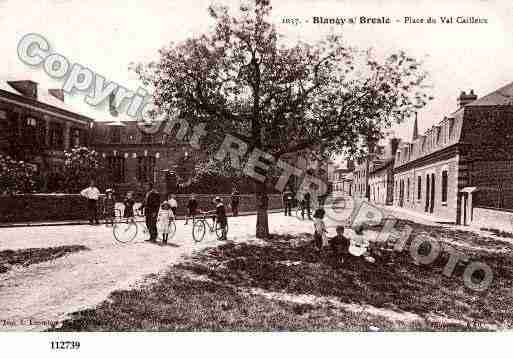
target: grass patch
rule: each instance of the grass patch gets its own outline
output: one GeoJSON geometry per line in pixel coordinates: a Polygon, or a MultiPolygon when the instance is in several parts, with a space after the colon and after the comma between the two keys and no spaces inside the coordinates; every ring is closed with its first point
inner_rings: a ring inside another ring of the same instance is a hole
{"type": "Polygon", "coordinates": [[[508,238],[513,238],[513,233],[500,230],[492,228],[480,228],[480,230],[486,231],[490,232],[499,237],[508,238]]]}
{"type": "Polygon", "coordinates": [[[401,252],[383,251],[374,265],[349,255],[343,265],[335,265],[329,256],[317,256],[307,236],[273,236],[264,244],[242,243],[238,244],[230,243],[201,252],[184,263],[171,267],[170,271],[155,283],[139,289],[113,292],[109,299],[94,309],[74,313],[59,330],[68,331],[121,331],[125,330],[202,331],[234,331],[257,330],[261,331],[344,330],[368,331],[371,326],[386,330],[485,330],[485,324],[501,328],[511,328],[513,321],[513,297],[510,292],[513,282],[513,263],[510,246],[504,253],[488,251],[504,243],[473,234],[441,227],[420,225],[409,221],[399,221],[398,228],[409,225],[414,227],[414,234],[422,233],[442,237],[455,244],[466,244],[468,258],[486,262],[494,271],[494,281],[486,292],[477,292],[466,288],[461,278],[465,265],[457,266],[451,279],[441,274],[449,256],[441,255],[431,266],[415,265],[407,250],[401,252]],[[351,308],[365,308],[358,311],[351,308]]]}
{"type": "Polygon", "coordinates": [[[68,254],[88,249],[87,247],[80,245],[72,245],[68,246],[64,246],[44,248],[33,248],[17,250],[8,250],[0,251],[0,273],[4,273],[10,270],[14,266],[22,266],[26,267],[31,265],[56,259],[64,256],[68,254]]]}

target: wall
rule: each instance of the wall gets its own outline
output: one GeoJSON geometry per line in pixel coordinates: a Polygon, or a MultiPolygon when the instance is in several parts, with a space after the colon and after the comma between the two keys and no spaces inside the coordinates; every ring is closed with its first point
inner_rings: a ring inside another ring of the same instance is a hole
{"type": "MultiPolygon", "coordinates": [[[[85,200],[79,195],[67,194],[27,194],[29,195],[0,196],[0,223],[11,222],[32,222],[45,221],[87,219],[87,205],[85,200]]],[[[239,212],[255,211],[256,206],[254,195],[241,195],[240,199],[239,212]]],[[[216,195],[212,194],[208,195],[197,195],[196,197],[202,210],[213,210],[215,207],[212,201],[216,195]]],[[[282,209],[282,196],[278,194],[276,195],[269,195],[269,209],[282,209]]],[[[176,196],[179,204],[178,215],[182,215],[186,213],[186,204],[189,197],[185,195],[176,196]]],[[[231,213],[230,205],[230,195],[219,195],[227,206],[228,213],[231,213]]]]}
{"type": "Polygon", "coordinates": [[[474,207],[473,212],[473,217],[472,226],[479,228],[491,228],[507,232],[513,232],[513,212],[509,211],[492,209],[481,207],[474,207]]]}
{"type": "Polygon", "coordinates": [[[417,168],[413,168],[403,172],[396,172],[394,175],[394,199],[393,204],[396,206],[401,206],[400,199],[400,181],[404,180],[404,198],[402,207],[423,214],[431,214],[425,211],[426,201],[426,175],[434,174],[435,178],[435,195],[434,206],[432,216],[434,217],[452,222],[457,222],[458,208],[458,192],[460,188],[458,176],[459,174],[459,157],[456,156],[449,159],[441,161],[436,161],[417,168]],[[445,204],[441,202],[442,192],[442,171],[448,170],[448,186],[447,201],[445,204]],[[418,177],[421,176],[421,197],[419,201],[418,197],[418,177]],[[410,181],[410,193],[408,197],[407,181],[409,177],[410,181]]]}

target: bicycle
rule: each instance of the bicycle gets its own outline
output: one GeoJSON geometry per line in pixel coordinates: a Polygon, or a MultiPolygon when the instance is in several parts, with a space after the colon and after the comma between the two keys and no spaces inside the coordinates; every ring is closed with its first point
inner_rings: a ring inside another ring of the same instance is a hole
{"type": "Polygon", "coordinates": [[[201,242],[204,238],[206,230],[208,226],[210,233],[216,232],[218,240],[225,240],[228,232],[228,222],[223,228],[219,222],[215,221],[215,226],[214,224],[210,224],[209,219],[211,217],[207,217],[207,215],[215,213],[216,212],[203,212],[200,214],[193,217],[193,225],[192,232],[193,238],[195,242],[201,242]]]}
{"type": "MultiPolygon", "coordinates": [[[[138,222],[141,222],[141,226],[143,227],[143,234],[148,233],[148,230],[145,224],[143,211],[139,208],[134,209],[134,217],[130,218],[121,218],[115,221],[113,228],[113,233],[116,240],[121,243],[125,244],[130,242],[135,239],[139,231],[139,227],[138,222]]],[[[169,233],[171,239],[176,234],[176,225],[174,219],[175,218],[171,218],[169,224],[170,228],[169,233]]]]}

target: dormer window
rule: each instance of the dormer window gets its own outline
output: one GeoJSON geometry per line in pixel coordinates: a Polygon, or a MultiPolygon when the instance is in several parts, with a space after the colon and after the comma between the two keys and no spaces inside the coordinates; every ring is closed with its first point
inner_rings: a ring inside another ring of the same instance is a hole
{"type": "Polygon", "coordinates": [[[454,130],[454,118],[450,118],[448,124],[449,129],[448,134],[448,138],[449,140],[452,139],[454,130]]]}

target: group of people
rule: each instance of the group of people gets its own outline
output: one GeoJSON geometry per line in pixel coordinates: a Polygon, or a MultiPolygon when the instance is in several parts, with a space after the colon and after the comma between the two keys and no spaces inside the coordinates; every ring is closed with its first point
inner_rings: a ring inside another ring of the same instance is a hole
{"type": "MultiPolygon", "coordinates": [[[[308,219],[312,220],[311,213],[311,196],[309,192],[305,192],[300,200],[299,205],[301,209],[301,215],[303,220],[305,218],[305,214],[307,214],[308,219]]],[[[292,209],[294,206],[294,197],[292,192],[288,191],[283,193],[283,204],[284,208],[285,216],[292,216],[292,209]]]]}
{"type": "Polygon", "coordinates": [[[330,239],[327,238],[327,230],[324,222],[325,210],[322,208],[318,208],[313,215],[314,219],[313,229],[314,231],[313,237],[314,241],[314,245],[320,254],[327,249],[329,249],[336,264],[340,264],[344,263],[344,258],[348,255],[359,257],[361,257],[368,262],[374,263],[375,259],[372,255],[372,249],[371,244],[368,239],[364,234],[364,229],[363,225],[357,225],[353,227],[354,234],[351,238],[345,237],[345,227],[341,225],[336,226],[336,236],[330,239]]]}
{"type": "MultiPolygon", "coordinates": [[[[168,241],[170,230],[170,222],[174,220],[177,214],[178,203],[174,194],[169,194],[167,198],[162,203],[160,194],[154,187],[152,183],[147,183],[145,195],[139,210],[144,212],[146,226],[150,236],[147,241],[156,242],[159,232],[162,234],[162,240],[164,244],[168,241]]],[[[100,190],[96,187],[94,179],[90,181],[90,186],[79,192],[87,201],[89,224],[99,224],[98,213],[98,202],[100,198],[100,190]]],[[[105,221],[108,224],[114,224],[116,200],[112,189],[106,189],[103,201],[103,206],[105,221]]],[[[224,205],[220,197],[216,196],[214,200],[215,208],[214,220],[225,229],[227,222],[227,217],[224,205]]],[[[128,191],[123,201],[124,207],[123,216],[127,221],[134,220],[134,209],[135,201],[133,191],[128,191]]],[[[185,225],[198,214],[199,207],[195,194],[191,194],[187,204],[187,214],[185,217],[185,225]]],[[[233,216],[238,216],[239,210],[240,196],[237,190],[234,190],[231,197],[231,207],[233,216]]]]}

